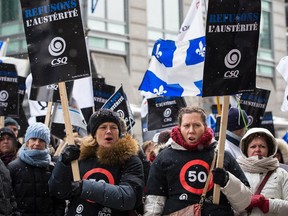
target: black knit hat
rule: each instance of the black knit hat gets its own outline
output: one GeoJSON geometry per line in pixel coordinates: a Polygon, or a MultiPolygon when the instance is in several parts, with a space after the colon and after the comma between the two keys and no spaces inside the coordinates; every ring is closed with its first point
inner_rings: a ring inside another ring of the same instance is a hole
{"type": "Polygon", "coordinates": [[[121,127],[120,118],[117,112],[115,112],[109,109],[101,109],[92,114],[91,116],[88,123],[87,128],[87,132],[93,136],[95,135],[96,131],[101,124],[107,122],[112,122],[116,124],[118,128],[119,132],[119,138],[121,135],[121,127]]]}
{"type": "Polygon", "coordinates": [[[0,137],[1,139],[3,135],[6,134],[10,136],[11,137],[16,140],[16,137],[14,133],[10,128],[6,127],[2,128],[0,130],[0,137]]]}
{"type": "Polygon", "coordinates": [[[20,126],[16,120],[10,117],[7,117],[4,122],[4,127],[6,127],[12,125],[17,127],[19,131],[20,127],[20,126]]]}
{"type": "Polygon", "coordinates": [[[248,118],[247,114],[244,109],[243,111],[237,108],[233,107],[229,109],[228,117],[227,130],[231,131],[235,131],[236,130],[241,129],[248,125],[248,118]]]}

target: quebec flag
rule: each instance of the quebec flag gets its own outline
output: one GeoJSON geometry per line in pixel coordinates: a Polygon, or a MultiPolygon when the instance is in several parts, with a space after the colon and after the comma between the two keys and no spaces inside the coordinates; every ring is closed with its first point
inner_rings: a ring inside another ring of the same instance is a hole
{"type": "Polygon", "coordinates": [[[162,40],[162,39],[157,40],[153,48],[152,55],[149,67],[145,74],[141,84],[139,90],[157,95],[166,96],[202,96],[203,65],[204,61],[206,44],[205,40],[205,36],[194,39],[183,41],[162,40]]]}

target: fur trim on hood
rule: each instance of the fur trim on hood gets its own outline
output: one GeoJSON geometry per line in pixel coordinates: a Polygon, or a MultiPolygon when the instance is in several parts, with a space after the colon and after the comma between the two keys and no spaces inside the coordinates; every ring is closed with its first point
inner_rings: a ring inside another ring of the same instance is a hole
{"type": "Polygon", "coordinates": [[[288,145],[284,140],[279,138],[275,138],[278,145],[278,149],[279,149],[282,155],[283,160],[285,164],[288,164],[288,145]]]}
{"type": "Polygon", "coordinates": [[[84,160],[91,157],[97,157],[100,163],[106,165],[111,165],[109,166],[117,165],[121,164],[122,165],[130,158],[134,155],[138,155],[139,147],[139,146],[136,140],[130,135],[125,135],[125,136],[121,138],[113,144],[110,148],[99,146],[95,139],[91,136],[87,137],[82,143],[80,149],[81,151],[79,160],[84,160]]]}

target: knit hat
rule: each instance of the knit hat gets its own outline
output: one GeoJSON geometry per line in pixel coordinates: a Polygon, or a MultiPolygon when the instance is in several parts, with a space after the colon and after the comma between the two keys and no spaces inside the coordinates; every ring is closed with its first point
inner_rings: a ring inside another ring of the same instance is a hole
{"type": "Polygon", "coordinates": [[[103,123],[107,122],[111,122],[115,123],[118,127],[119,133],[119,137],[120,137],[122,133],[121,128],[121,121],[119,116],[118,113],[113,111],[109,109],[101,109],[92,114],[91,116],[88,123],[87,128],[87,132],[94,136],[99,126],[103,123]]]}
{"type": "Polygon", "coordinates": [[[14,133],[10,128],[6,127],[2,128],[0,130],[0,140],[4,134],[6,134],[10,136],[11,137],[16,140],[16,137],[14,133]]]}
{"type": "Polygon", "coordinates": [[[6,127],[12,125],[17,127],[19,131],[20,127],[20,126],[16,120],[10,117],[7,117],[4,122],[4,127],[6,127]]]}
{"type": "Polygon", "coordinates": [[[227,130],[231,131],[235,131],[236,130],[241,129],[248,125],[248,117],[246,112],[244,111],[246,110],[240,110],[237,108],[233,107],[229,109],[228,117],[227,130]],[[244,120],[243,119],[244,116],[244,120]],[[243,121],[245,120],[245,122],[243,121]]]}
{"type": "Polygon", "coordinates": [[[161,132],[160,133],[158,137],[158,144],[163,144],[165,143],[169,140],[170,136],[171,130],[165,130],[161,132]]]}
{"type": "Polygon", "coordinates": [[[44,124],[40,122],[36,122],[29,126],[26,131],[24,142],[28,142],[27,141],[32,138],[37,138],[42,140],[45,141],[46,145],[48,146],[50,143],[50,131],[48,127],[44,124]]]}

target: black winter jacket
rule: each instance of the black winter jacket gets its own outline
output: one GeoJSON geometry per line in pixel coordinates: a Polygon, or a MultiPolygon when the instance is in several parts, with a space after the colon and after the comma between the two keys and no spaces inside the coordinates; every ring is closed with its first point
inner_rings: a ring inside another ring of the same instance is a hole
{"type": "Polygon", "coordinates": [[[15,160],[9,163],[7,167],[10,171],[10,173],[12,180],[12,184],[17,203],[18,208],[23,216],[63,216],[64,214],[66,204],[63,200],[61,201],[52,196],[49,190],[48,181],[51,175],[51,171],[53,166],[45,168],[35,167],[23,162],[20,158],[16,158],[15,160]]]}
{"type": "Polygon", "coordinates": [[[59,198],[65,199],[69,199],[70,202],[67,215],[70,216],[80,215],[91,216],[99,215],[120,216],[129,215],[129,211],[134,209],[141,204],[143,195],[144,181],[143,167],[141,161],[138,156],[138,145],[133,138],[128,135],[123,138],[120,138],[111,148],[101,151],[99,145],[86,145],[82,143],[79,164],[80,176],[83,182],[83,188],[80,196],[73,196],[71,184],[73,180],[71,170],[71,166],[67,166],[61,162],[61,155],[59,158],[49,182],[51,192],[59,198]]]}
{"type": "Polygon", "coordinates": [[[14,196],[12,192],[12,185],[10,176],[9,171],[4,164],[0,158],[0,216],[5,216],[20,215],[16,208],[17,207],[16,202],[14,196]]]}

